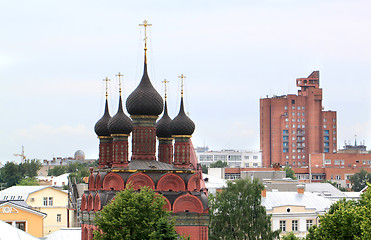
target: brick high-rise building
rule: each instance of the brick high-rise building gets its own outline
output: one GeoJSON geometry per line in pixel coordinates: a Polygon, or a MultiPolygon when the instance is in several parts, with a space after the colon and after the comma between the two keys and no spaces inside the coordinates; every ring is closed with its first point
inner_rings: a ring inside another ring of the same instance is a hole
{"type": "Polygon", "coordinates": [[[291,94],[260,99],[260,145],[262,152],[262,166],[268,167],[275,163],[280,163],[281,165],[300,166],[307,166],[309,163],[309,153],[331,153],[336,152],[337,140],[337,128],[336,111],[323,111],[322,102],[322,90],[319,86],[319,71],[314,71],[306,78],[300,78],[296,79],[296,85],[301,88],[297,95],[291,94]]]}

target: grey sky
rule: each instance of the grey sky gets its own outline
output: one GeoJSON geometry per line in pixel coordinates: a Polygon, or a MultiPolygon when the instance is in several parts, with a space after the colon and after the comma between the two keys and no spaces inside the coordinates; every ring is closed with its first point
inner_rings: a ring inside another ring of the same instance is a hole
{"type": "Polygon", "coordinates": [[[19,152],[24,144],[27,158],[49,159],[55,156],[69,157],[78,149],[84,150],[88,158],[98,158],[98,141],[93,130],[94,125],[103,113],[104,97],[103,77],[112,78],[110,85],[110,111],[113,116],[117,110],[117,82],[114,77],[119,71],[124,74],[124,99],[129,95],[138,84],[143,71],[143,30],[137,25],[146,19],[151,23],[149,49],[149,71],[151,80],[163,96],[161,81],[165,78],[170,81],[169,98],[169,112],[172,118],[177,114],[179,106],[179,82],[177,76],[182,73],[186,75],[186,109],[196,124],[196,130],[192,138],[195,146],[207,145],[214,150],[229,148],[238,149],[259,149],[259,98],[267,96],[296,93],[295,79],[308,76],[313,70],[320,70],[320,85],[323,89],[323,104],[326,110],[336,110],[338,114],[338,145],[343,146],[344,140],[353,140],[356,133],[358,141],[366,140],[366,145],[371,145],[371,96],[371,28],[370,1],[315,0],[309,1],[286,0],[238,1],[72,1],[10,1],[0,0],[0,70],[1,88],[0,161],[20,160],[12,155],[19,152]]]}

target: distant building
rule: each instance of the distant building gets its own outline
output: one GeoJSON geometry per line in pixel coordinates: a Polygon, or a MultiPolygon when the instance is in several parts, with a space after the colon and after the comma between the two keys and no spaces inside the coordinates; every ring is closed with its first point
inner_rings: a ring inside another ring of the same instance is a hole
{"type": "MultiPolygon", "coordinates": [[[[223,150],[221,151],[196,151],[196,155],[199,163],[202,165],[211,166],[209,165],[218,161],[226,162],[228,165],[228,167],[262,167],[261,151],[255,151],[223,150]]],[[[200,148],[195,148],[198,149],[200,148]]]]}
{"type": "Polygon", "coordinates": [[[47,214],[47,217],[44,219],[43,236],[45,236],[61,228],[67,227],[68,218],[67,209],[68,196],[67,192],[48,186],[14,186],[1,191],[0,192],[0,201],[15,200],[22,200],[33,209],[41,212],[47,214]]]}
{"type": "Polygon", "coordinates": [[[300,78],[296,79],[296,85],[301,88],[297,95],[291,94],[260,99],[260,148],[262,151],[262,163],[263,167],[269,167],[275,163],[280,163],[280,165],[288,165],[296,167],[304,166],[308,166],[309,162],[309,154],[314,153],[332,153],[336,152],[337,140],[337,126],[336,111],[323,111],[322,100],[322,90],[319,86],[319,71],[314,71],[306,78],[300,78]]]}

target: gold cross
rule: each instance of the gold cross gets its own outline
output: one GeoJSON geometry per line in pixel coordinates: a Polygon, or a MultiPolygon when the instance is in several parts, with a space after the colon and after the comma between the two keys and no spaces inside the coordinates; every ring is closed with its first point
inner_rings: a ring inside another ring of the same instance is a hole
{"type": "Polygon", "coordinates": [[[125,76],[119,72],[116,76],[117,77],[119,77],[119,92],[121,95],[121,77],[125,76]]]}
{"type": "Polygon", "coordinates": [[[165,78],[164,81],[161,82],[164,83],[165,93],[165,101],[167,98],[167,89],[166,84],[170,82],[169,81],[168,82],[165,78]]]}
{"type": "Polygon", "coordinates": [[[147,27],[152,26],[152,24],[149,24],[145,19],[143,23],[144,24],[139,24],[139,26],[144,26],[144,31],[145,37],[144,39],[145,43],[145,47],[144,49],[146,52],[147,48],[147,27]]]}
{"type": "Polygon", "coordinates": [[[181,97],[183,97],[183,93],[184,81],[183,83],[185,77],[186,79],[186,76],[185,76],[182,74],[180,74],[182,75],[177,77],[181,79],[181,97]]]}
{"type": "Polygon", "coordinates": [[[106,100],[108,97],[108,82],[112,80],[108,79],[108,77],[107,77],[104,79],[102,80],[106,82],[106,100]]]}

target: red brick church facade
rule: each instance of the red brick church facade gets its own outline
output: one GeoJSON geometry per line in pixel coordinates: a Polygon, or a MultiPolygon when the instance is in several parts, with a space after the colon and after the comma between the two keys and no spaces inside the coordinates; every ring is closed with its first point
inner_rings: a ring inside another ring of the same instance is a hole
{"type": "Polygon", "coordinates": [[[167,203],[165,207],[176,217],[176,229],[178,233],[196,239],[208,239],[208,223],[209,217],[207,199],[207,192],[203,178],[200,164],[198,164],[194,148],[190,139],[195,127],[193,121],[184,113],[183,96],[181,97],[180,112],[173,120],[168,116],[166,98],[165,102],[152,85],[147,73],[146,50],[143,76],[137,88],[127,97],[126,106],[130,118],[123,112],[121,90],[118,111],[112,118],[109,113],[107,96],[106,99],[105,112],[103,116],[95,125],[95,131],[99,139],[99,169],[91,172],[89,179],[89,189],[84,194],[81,201],[82,233],[82,240],[93,240],[93,232],[97,227],[94,222],[95,213],[99,211],[114,198],[117,192],[123,190],[129,182],[136,189],[146,186],[161,194],[167,203]],[[129,160],[128,138],[132,132],[132,154],[129,160]],[[158,154],[156,157],[156,135],[158,142],[158,154]],[[164,111],[162,118],[156,122],[157,118],[164,111]]]}

